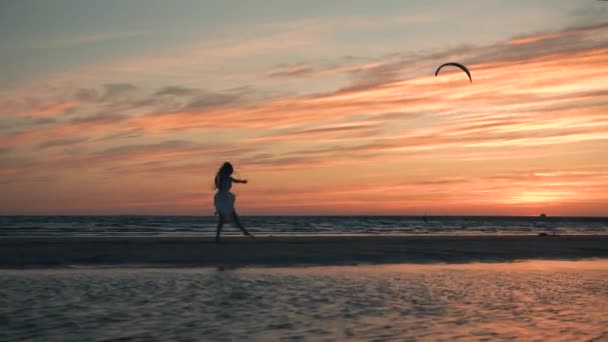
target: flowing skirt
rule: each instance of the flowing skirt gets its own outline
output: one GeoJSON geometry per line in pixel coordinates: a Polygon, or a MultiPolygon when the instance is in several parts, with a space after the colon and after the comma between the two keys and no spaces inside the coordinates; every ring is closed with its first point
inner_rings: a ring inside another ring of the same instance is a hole
{"type": "Polygon", "coordinates": [[[216,211],[220,215],[229,218],[234,212],[235,195],[233,193],[224,191],[225,192],[217,192],[214,197],[214,203],[216,211]]]}

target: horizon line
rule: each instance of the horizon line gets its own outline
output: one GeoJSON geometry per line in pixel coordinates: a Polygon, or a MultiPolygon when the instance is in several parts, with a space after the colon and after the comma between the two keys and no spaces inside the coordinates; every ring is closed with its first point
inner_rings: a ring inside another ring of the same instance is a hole
{"type": "MultiPolygon", "coordinates": [[[[456,215],[452,214],[440,215],[432,215],[424,214],[420,215],[408,214],[318,214],[320,215],[308,214],[287,215],[283,214],[254,214],[252,215],[238,215],[241,217],[415,217],[438,218],[462,217],[481,218],[541,218],[545,219],[554,218],[571,218],[608,219],[608,216],[578,215],[548,215],[544,216],[540,215],[456,215]]],[[[173,215],[169,214],[136,214],[131,214],[0,214],[0,217],[190,217],[211,218],[216,215],[200,215],[178,214],[173,215]]]]}

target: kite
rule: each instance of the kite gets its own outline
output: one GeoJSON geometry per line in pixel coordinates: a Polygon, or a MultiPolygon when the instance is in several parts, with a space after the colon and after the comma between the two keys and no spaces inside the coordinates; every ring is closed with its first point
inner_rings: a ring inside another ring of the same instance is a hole
{"type": "Polygon", "coordinates": [[[440,70],[445,66],[454,66],[459,68],[465,72],[468,76],[470,80],[471,84],[472,83],[472,79],[471,74],[467,67],[459,63],[451,62],[450,63],[446,63],[439,66],[435,72],[435,76],[437,76],[440,70]]]}

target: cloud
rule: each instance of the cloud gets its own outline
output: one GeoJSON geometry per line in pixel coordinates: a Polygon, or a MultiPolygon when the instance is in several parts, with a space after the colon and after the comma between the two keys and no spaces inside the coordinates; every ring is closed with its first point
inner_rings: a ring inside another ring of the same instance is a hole
{"type": "Polygon", "coordinates": [[[196,111],[202,111],[210,108],[219,107],[229,106],[241,104],[244,98],[243,94],[237,93],[224,93],[202,92],[195,96],[182,110],[187,111],[195,110],[196,111]]]}
{"type": "MultiPolygon", "coordinates": [[[[76,101],[66,117],[52,112],[42,118],[54,119],[40,126],[32,125],[22,114],[3,117],[3,124],[16,131],[0,137],[0,149],[20,152],[21,159],[3,158],[2,173],[6,179],[47,169],[64,175],[67,170],[106,174],[125,180],[139,174],[178,178],[175,192],[189,188],[185,183],[198,179],[200,172],[214,173],[218,160],[233,159],[258,181],[262,193],[245,193],[243,205],[256,212],[278,208],[289,210],[342,210],[368,209],[375,212],[442,206],[451,212],[466,211],[467,205],[486,214],[505,206],[519,206],[518,213],[537,210],[546,202],[570,207],[570,212],[583,213],[582,204],[604,200],[607,187],[605,150],[608,146],[608,92],[605,86],[608,75],[608,24],[593,24],[552,32],[543,32],[485,46],[448,48],[444,50],[383,57],[374,60],[344,59],[334,62],[278,65],[274,78],[311,79],[325,72],[352,76],[350,85],[327,92],[297,96],[267,97],[257,89],[242,87],[215,91],[174,84],[150,90],[130,82],[111,83],[99,88],[81,88],[41,97],[31,96],[8,103],[7,107],[49,108],[76,101]],[[473,85],[460,73],[446,73],[436,78],[432,72],[440,60],[456,58],[465,61],[474,74],[473,85]],[[290,183],[292,179],[302,179],[302,186],[272,194],[273,185],[290,183]],[[288,68],[298,65],[307,67],[300,70],[288,68]]],[[[136,184],[148,182],[144,176],[136,184]]]]}
{"type": "Polygon", "coordinates": [[[280,66],[268,72],[267,76],[272,78],[275,77],[282,77],[303,76],[307,76],[313,74],[313,66],[307,65],[297,64],[299,65],[285,66],[280,66]]]}
{"type": "Polygon", "coordinates": [[[561,39],[570,39],[573,37],[589,34],[599,33],[608,27],[608,23],[604,22],[605,23],[597,23],[570,27],[559,31],[553,32],[541,33],[533,35],[528,34],[528,35],[516,37],[509,40],[509,44],[517,45],[538,43],[544,41],[553,41],[561,39]]]}
{"type": "Polygon", "coordinates": [[[89,140],[85,138],[67,138],[65,139],[59,139],[51,140],[38,144],[38,148],[42,150],[42,149],[46,149],[54,147],[61,147],[80,143],[89,140]]]}
{"type": "MultiPolygon", "coordinates": [[[[373,86],[342,89],[333,93],[295,98],[280,99],[250,104],[251,90],[239,89],[220,93],[174,86],[162,88],[151,96],[144,96],[132,101],[130,109],[155,96],[171,95],[183,98],[180,103],[176,103],[167,111],[155,111],[132,117],[126,117],[118,114],[85,116],[72,119],[74,123],[93,121],[113,121],[124,120],[124,124],[131,129],[141,128],[145,131],[156,131],[212,127],[216,128],[255,129],[271,128],[288,130],[308,123],[312,124],[329,120],[345,120],[363,115],[372,118],[392,112],[401,112],[392,119],[385,118],[384,123],[388,124],[403,119],[402,115],[413,115],[424,112],[443,117],[454,110],[479,103],[491,104],[494,119],[503,113],[548,112],[559,112],[560,103],[570,101],[566,106],[573,109],[588,106],[588,101],[601,101],[604,91],[585,85],[590,89],[559,91],[551,91],[557,77],[565,88],[570,81],[580,85],[579,79],[601,79],[603,70],[601,66],[605,61],[601,49],[591,48],[585,51],[551,55],[551,60],[543,56],[531,58],[516,65],[502,61],[487,61],[483,64],[471,65],[482,84],[490,82],[493,86],[485,85],[484,89],[459,83],[458,75],[444,74],[439,81],[430,76],[396,81],[378,77],[379,83],[373,86]],[[452,83],[462,89],[461,94],[451,98],[449,104],[444,101],[452,83]],[[564,70],[563,64],[572,66],[564,70]],[[527,85],[530,92],[523,91],[527,85]]],[[[114,84],[105,86],[105,97],[119,98],[134,91],[135,86],[128,84],[114,84]]],[[[302,130],[297,135],[304,137],[322,134],[323,128],[302,130]]],[[[576,28],[575,32],[596,32],[591,29],[576,28]]],[[[160,104],[150,100],[149,104],[160,104]]],[[[506,44],[512,48],[516,45],[506,44]]]]}
{"type": "Polygon", "coordinates": [[[27,97],[22,99],[16,100],[13,99],[5,101],[0,105],[0,115],[10,116],[33,117],[51,117],[71,113],[79,107],[82,103],[76,100],[57,98],[46,99],[34,97],[27,97]]]}
{"type": "Polygon", "coordinates": [[[115,147],[107,149],[97,153],[97,155],[110,156],[108,155],[119,156],[128,156],[142,154],[152,151],[154,152],[163,151],[175,152],[189,150],[196,145],[191,142],[184,140],[169,140],[158,143],[148,144],[138,144],[115,147]]]}
{"type": "Polygon", "coordinates": [[[55,123],[58,121],[54,118],[50,118],[47,117],[43,118],[38,118],[33,121],[33,124],[36,125],[46,125],[55,123]]]}
{"type": "Polygon", "coordinates": [[[463,44],[438,51],[423,51],[392,55],[357,65],[348,62],[330,65],[328,63],[287,66],[283,69],[277,69],[273,71],[280,76],[303,77],[319,76],[328,73],[343,73],[355,76],[355,81],[351,85],[344,87],[345,91],[364,89],[410,77],[418,77],[422,75],[421,70],[427,69],[427,75],[431,74],[439,64],[446,61],[457,60],[467,64],[478,64],[482,67],[493,67],[487,63],[498,63],[524,61],[542,56],[550,57],[604,48],[608,26],[608,22],[602,22],[570,27],[557,31],[540,33],[515,37],[509,40],[490,45],[480,46],[469,44],[463,44]],[[293,71],[306,70],[304,73],[288,72],[294,67],[293,71]]]}
{"type": "Polygon", "coordinates": [[[178,86],[168,86],[161,89],[154,93],[154,96],[189,96],[198,93],[197,89],[190,88],[178,86]]]}
{"type": "Polygon", "coordinates": [[[100,99],[102,101],[112,101],[127,100],[131,98],[131,97],[137,89],[133,84],[127,83],[113,83],[104,85],[104,92],[100,99]]]}
{"type": "Polygon", "coordinates": [[[101,112],[103,113],[99,113],[87,116],[82,116],[76,117],[70,120],[71,123],[78,124],[83,124],[106,123],[110,124],[119,122],[127,119],[128,117],[124,115],[116,113],[105,113],[101,112]]]}
{"type": "Polygon", "coordinates": [[[323,61],[317,62],[313,62],[306,64],[302,63],[290,65],[282,64],[274,67],[266,72],[265,77],[272,78],[310,78],[327,77],[337,75],[345,75],[355,77],[363,77],[367,71],[380,70],[390,63],[388,60],[377,61],[367,58],[345,57],[340,60],[335,62],[323,61]]]}
{"type": "MultiPolygon", "coordinates": [[[[284,189],[271,187],[256,189],[256,199],[245,202],[257,210],[271,210],[277,207],[282,208],[304,206],[310,210],[325,210],[329,207],[331,212],[339,211],[354,212],[363,205],[369,212],[397,213],[401,210],[423,210],[437,215],[462,212],[466,208],[480,214],[496,213],[494,205],[504,206],[520,205],[519,214],[536,214],[553,206],[550,201],[559,201],[588,204],[587,198],[606,198],[606,194],[596,190],[598,186],[606,186],[608,180],[606,172],[587,172],[584,178],[579,178],[580,172],[566,172],[548,176],[514,172],[495,176],[479,177],[453,177],[429,181],[416,179],[390,184],[379,181],[368,184],[359,184],[355,187],[346,185],[335,185],[331,187],[323,185],[284,189]],[[440,207],[433,204],[440,203],[440,207]]],[[[570,212],[582,212],[574,206],[570,212]]]]}
{"type": "Polygon", "coordinates": [[[314,137],[319,138],[319,137],[323,138],[336,139],[340,137],[344,137],[350,139],[362,137],[379,134],[380,133],[379,129],[382,125],[379,123],[375,123],[371,123],[353,124],[333,125],[321,127],[305,129],[300,129],[280,130],[267,135],[246,139],[246,141],[252,142],[256,142],[278,140],[293,140],[301,137],[304,141],[314,137]]]}
{"type": "MultiPolygon", "coordinates": [[[[127,177],[134,174],[145,173],[162,173],[170,170],[182,172],[194,173],[193,167],[208,165],[206,169],[217,164],[217,159],[228,156],[235,157],[251,152],[253,149],[249,147],[237,147],[219,144],[200,143],[177,139],[167,140],[156,143],[143,143],[127,144],[114,147],[105,147],[92,144],[92,150],[71,151],[67,150],[59,151],[53,154],[48,154],[47,149],[54,147],[73,147],[78,144],[85,142],[87,138],[67,138],[42,143],[36,148],[47,155],[34,157],[29,154],[24,156],[3,158],[3,162],[0,166],[0,176],[17,178],[34,173],[39,175],[50,174],[63,174],[67,172],[94,173],[116,174],[127,177]]],[[[197,172],[201,172],[200,167],[197,172]]]]}
{"type": "MultiPolygon", "coordinates": [[[[384,124],[398,123],[408,115],[416,118],[418,113],[426,113],[442,120],[446,118],[469,120],[480,120],[471,115],[463,116],[462,111],[482,105],[488,108],[485,113],[476,113],[476,117],[491,117],[494,122],[481,121],[469,127],[446,126],[426,138],[438,142],[428,146],[447,146],[454,141],[445,141],[436,137],[477,133],[484,134],[474,143],[498,146],[506,144],[552,144],[558,141],[565,142],[603,139],[602,131],[585,136],[591,129],[603,129],[600,116],[604,91],[598,88],[606,71],[602,66],[607,61],[602,49],[592,47],[582,51],[573,51],[530,58],[517,64],[500,60],[471,65],[479,79],[471,86],[461,81],[458,74],[445,74],[439,80],[431,76],[395,81],[382,80],[374,86],[344,89],[329,94],[272,100],[250,105],[241,94],[202,92],[191,101],[176,110],[135,117],[126,123],[132,127],[141,127],[149,131],[213,128],[218,129],[272,129],[290,132],[291,137],[301,140],[322,134],[323,127],[293,131],[299,126],[308,124],[319,125],[328,120],[347,120],[352,117],[383,118],[384,124]],[[546,132],[541,135],[533,130],[559,129],[568,122],[579,127],[578,131],[546,132]],[[573,110],[590,108],[586,114],[573,122],[566,110],[573,110]],[[545,126],[532,129],[531,121],[548,120],[545,126]],[[505,116],[511,116],[510,121],[504,120],[505,116]],[[551,118],[559,114],[563,117],[551,118]],[[486,134],[503,134],[491,136],[486,134]]],[[[515,45],[506,44],[512,49],[521,49],[515,45]]],[[[577,32],[589,32],[578,27],[577,32]]]]}
{"type": "Polygon", "coordinates": [[[99,95],[99,93],[96,89],[82,88],[81,89],[77,89],[74,95],[74,98],[80,101],[88,103],[93,102],[94,100],[98,99],[99,95]]]}

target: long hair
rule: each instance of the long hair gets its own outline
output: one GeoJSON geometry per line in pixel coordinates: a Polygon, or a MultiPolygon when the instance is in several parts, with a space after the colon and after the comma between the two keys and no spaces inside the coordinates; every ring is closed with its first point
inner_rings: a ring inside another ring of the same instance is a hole
{"type": "Polygon", "coordinates": [[[226,177],[229,177],[233,172],[233,167],[230,162],[225,162],[219,169],[216,175],[215,180],[215,189],[218,189],[220,185],[221,180],[226,177]]]}

